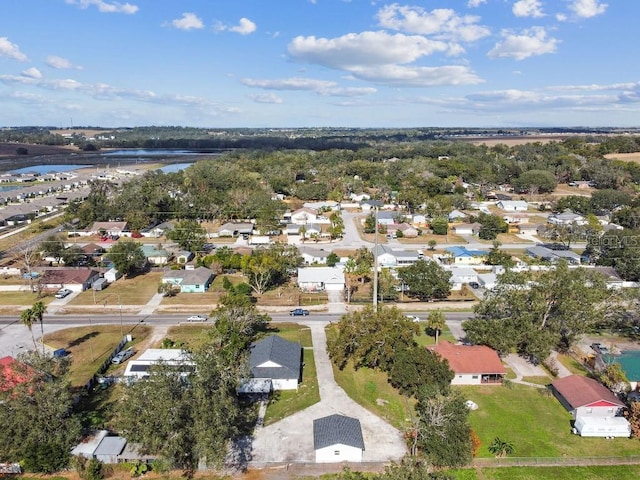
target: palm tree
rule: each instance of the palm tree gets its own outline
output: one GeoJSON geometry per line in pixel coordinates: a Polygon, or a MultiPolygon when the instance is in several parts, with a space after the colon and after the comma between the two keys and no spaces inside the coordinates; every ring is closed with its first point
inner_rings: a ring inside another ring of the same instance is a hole
{"type": "Polygon", "coordinates": [[[427,320],[427,328],[435,331],[435,341],[436,345],[438,344],[439,334],[446,326],[444,314],[438,310],[429,313],[427,320]]]}
{"type": "Polygon", "coordinates": [[[41,301],[37,301],[32,307],[31,309],[33,320],[38,322],[41,327],[41,340],[43,351],[43,355],[45,347],[43,339],[44,335],[43,326],[43,317],[46,312],[47,308],[45,304],[41,301]]]}
{"type": "Polygon", "coordinates": [[[508,441],[502,441],[499,437],[495,437],[492,443],[488,446],[488,450],[497,457],[505,457],[511,454],[516,450],[512,442],[508,441]]]}
{"type": "Polygon", "coordinates": [[[32,329],[34,318],[32,309],[29,308],[22,311],[20,319],[21,323],[25,325],[29,330],[31,334],[34,345],[34,348],[37,352],[37,345],[33,333],[32,329]]]}

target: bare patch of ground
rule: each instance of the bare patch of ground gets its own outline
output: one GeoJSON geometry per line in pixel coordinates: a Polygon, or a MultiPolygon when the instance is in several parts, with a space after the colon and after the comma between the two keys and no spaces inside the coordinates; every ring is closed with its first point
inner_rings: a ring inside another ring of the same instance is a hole
{"type": "Polygon", "coordinates": [[[77,146],[70,145],[64,146],[55,146],[31,144],[19,143],[0,143],[0,158],[10,157],[27,158],[34,156],[65,154],[73,152],[80,152],[77,146]],[[29,151],[27,155],[17,155],[17,148],[25,148],[29,151]]]}
{"type": "Polygon", "coordinates": [[[616,160],[632,162],[640,162],[640,152],[635,152],[631,153],[621,153],[609,154],[603,156],[606,158],[612,160],[616,160]]]}

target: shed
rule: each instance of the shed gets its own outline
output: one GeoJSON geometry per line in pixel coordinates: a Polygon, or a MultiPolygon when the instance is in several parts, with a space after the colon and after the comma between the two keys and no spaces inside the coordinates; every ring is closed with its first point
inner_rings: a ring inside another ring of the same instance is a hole
{"type": "Polygon", "coordinates": [[[114,464],[118,463],[118,457],[125,448],[127,441],[125,438],[117,436],[105,436],[100,443],[94,453],[95,458],[105,464],[114,464]]]}
{"type": "Polygon", "coordinates": [[[100,278],[93,282],[92,287],[94,291],[100,291],[107,287],[109,283],[106,278],[100,278]]]}
{"type": "Polygon", "coordinates": [[[361,462],[363,453],[365,448],[360,421],[358,419],[337,414],[313,420],[313,428],[315,459],[316,463],[361,462]]]}

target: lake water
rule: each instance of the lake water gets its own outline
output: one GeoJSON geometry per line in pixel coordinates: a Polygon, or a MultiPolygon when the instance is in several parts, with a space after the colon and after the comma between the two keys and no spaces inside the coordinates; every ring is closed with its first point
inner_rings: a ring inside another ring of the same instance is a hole
{"type": "Polygon", "coordinates": [[[175,164],[167,165],[158,169],[164,173],[174,173],[185,169],[188,168],[194,164],[192,163],[177,163],[175,164]]]}
{"type": "Polygon", "coordinates": [[[88,165],[83,165],[54,164],[50,165],[38,165],[26,167],[10,171],[9,173],[15,174],[32,173],[37,173],[41,175],[49,173],[57,173],[70,171],[79,169],[84,168],[88,168],[92,166],[88,165]]]}
{"type": "Polygon", "coordinates": [[[630,381],[636,381],[640,380],[640,351],[623,351],[621,354],[613,357],[615,361],[619,363],[630,381]]]}
{"type": "Polygon", "coordinates": [[[153,149],[126,149],[122,150],[116,150],[99,153],[102,156],[172,156],[181,155],[179,156],[188,155],[213,155],[210,153],[204,153],[195,151],[185,150],[153,149]]]}

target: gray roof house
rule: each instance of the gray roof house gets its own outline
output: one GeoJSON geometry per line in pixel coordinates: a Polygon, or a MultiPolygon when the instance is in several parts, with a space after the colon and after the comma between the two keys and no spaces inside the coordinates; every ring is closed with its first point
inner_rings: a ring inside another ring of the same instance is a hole
{"type": "Polygon", "coordinates": [[[417,251],[394,250],[386,245],[379,245],[371,250],[373,255],[378,258],[378,265],[381,267],[388,267],[410,265],[416,263],[419,259],[417,251]]]}
{"type": "Polygon", "coordinates": [[[191,270],[168,270],[163,276],[162,283],[170,283],[180,287],[181,293],[203,293],[207,291],[214,278],[214,274],[212,270],[202,266],[191,270]]]}
{"type": "Polygon", "coordinates": [[[356,462],[362,462],[362,454],[365,448],[360,421],[358,419],[336,414],[313,420],[314,451],[315,450],[316,463],[334,463],[347,461],[356,462]]]}
{"type": "Polygon", "coordinates": [[[250,357],[249,361],[251,374],[251,378],[243,383],[237,390],[241,393],[267,393],[273,390],[297,390],[301,376],[302,356],[302,349],[299,343],[290,341],[276,335],[271,335],[258,342],[254,342],[250,348],[250,357]]]}

